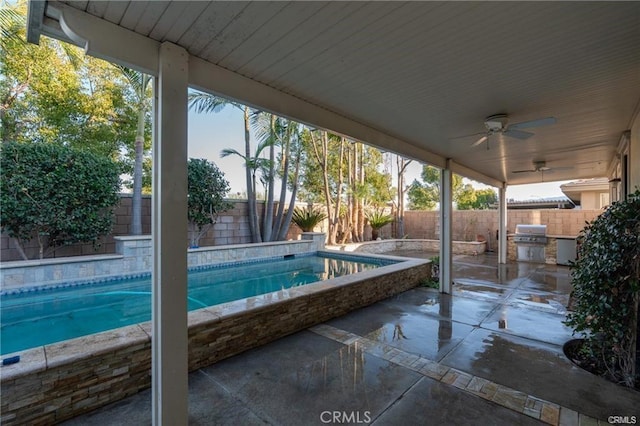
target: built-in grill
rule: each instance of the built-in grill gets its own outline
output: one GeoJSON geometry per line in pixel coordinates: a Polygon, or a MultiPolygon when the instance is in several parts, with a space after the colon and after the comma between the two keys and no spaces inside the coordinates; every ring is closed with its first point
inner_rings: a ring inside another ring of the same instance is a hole
{"type": "Polygon", "coordinates": [[[522,261],[541,263],[545,263],[545,247],[547,242],[546,231],[546,225],[530,225],[520,224],[516,226],[516,232],[513,238],[513,240],[517,247],[517,260],[522,261]]]}

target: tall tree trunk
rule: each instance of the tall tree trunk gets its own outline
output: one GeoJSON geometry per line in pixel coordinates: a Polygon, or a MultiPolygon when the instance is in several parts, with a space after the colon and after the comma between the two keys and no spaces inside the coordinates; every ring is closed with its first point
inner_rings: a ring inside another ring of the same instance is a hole
{"type": "Polygon", "coordinates": [[[328,154],[328,134],[324,129],[321,133],[321,153],[318,147],[313,132],[311,132],[312,143],[316,160],[322,169],[323,179],[323,189],[325,197],[325,206],[327,213],[329,228],[327,244],[330,245],[335,245],[335,235],[333,231],[334,222],[333,217],[332,200],[330,192],[328,170],[328,162],[327,158],[328,154]]]}
{"type": "Polygon", "coordinates": [[[281,240],[280,236],[284,223],[284,208],[286,201],[286,195],[288,182],[289,166],[289,159],[291,139],[291,127],[293,124],[289,121],[285,137],[284,146],[282,150],[282,163],[281,161],[282,178],[280,195],[277,213],[274,221],[276,225],[275,232],[274,232],[276,240],[281,240]]]}
{"type": "Polygon", "coordinates": [[[354,232],[356,223],[354,214],[355,210],[355,198],[356,194],[354,164],[354,144],[352,144],[348,152],[348,186],[350,189],[350,193],[348,197],[348,207],[347,211],[349,234],[347,237],[345,234],[344,243],[349,239],[354,242],[358,242],[357,237],[354,232]]]}
{"type": "Polygon", "coordinates": [[[344,179],[343,173],[344,153],[345,140],[344,136],[341,140],[340,145],[339,166],[338,181],[336,197],[336,201],[334,206],[333,225],[331,232],[330,240],[335,242],[337,239],[337,234],[339,226],[340,218],[340,213],[342,190],[344,179]]]}
{"type": "Polygon", "coordinates": [[[138,109],[137,128],[135,142],[135,155],[133,179],[132,210],[132,219],[130,233],[132,235],[142,235],[142,230],[141,210],[142,204],[142,184],[144,141],[144,135],[145,119],[146,113],[144,103],[144,89],[147,85],[143,82],[148,78],[145,74],[143,77],[142,93],[139,93],[140,97],[138,109]]]}
{"type": "Polygon", "coordinates": [[[297,194],[298,188],[298,183],[300,164],[300,158],[301,154],[299,148],[296,155],[294,173],[292,185],[292,192],[290,201],[288,209],[286,215],[284,219],[283,224],[279,231],[278,240],[284,240],[287,234],[295,207],[295,202],[297,194]]]}
{"type": "Polygon", "coordinates": [[[28,260],[28,258],[20,242],[17,238],[12,238],[14,241],[14,243],[18,252],[23,260],[28,260]]]}
{"type": "Polygon", "coordinates": [[[272,241],[274,200],[275,162],[275,115],[271,114],[271,120],[270,131],[271,143],[269,147],[269,162],[267,197],[265,208],[263,227],[263,241],[267,242],[272,241]]]}
{"type": "MultiPolygon", "coordinates": [[[[360,241],[364,241],[365,214],[364,209],[364,201],[361,195],[358,199],[358,225],[359,227],[358,232],[360,241]]],[[[364,156],[364,148],[363,144],[359,143],[359,185],[361,189],[365,183],[364,156]]]]}
{"type": "Polygon", "coordinates": [[[249,225],[251,240],[254,243],[262,242],[258,225],[257,204],[255,186],[254,170],[250,166],[249,161],[251,158],[250,131],[250,123],[249,116],[250,110],[248,106],[244,106],[244,112],[245,152],[245,172],[247,192],[247,198],[249,221],[249,225]]]}
{"type": "Polygon", "coordinates": [[[397,178],[398,182],[397,191],[397,197],[398,197],[396,214],[397,238],[404,238],[405,234],[404,219],[405,206],[404,205],[404,198],[406,193],[405,182],[405,173],[408,166],[412,161],[398,156],[396,158],[398,172],[397,178]]]}

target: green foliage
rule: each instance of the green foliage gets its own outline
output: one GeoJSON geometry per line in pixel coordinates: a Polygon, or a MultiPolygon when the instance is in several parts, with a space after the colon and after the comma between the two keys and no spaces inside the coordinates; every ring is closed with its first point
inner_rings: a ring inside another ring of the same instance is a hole
{"type": "Polygon", "coordinates": [[[113,208],[118,201],[119,179],[120,169],[114,162],[91,153],[54,144],[3,142],[0,164],[1,176],[0,198],[2,207],[0,222],[3,230],[10,236],[17,239],[21,246],[35,238],[40,246],[40,259],[56,247],[81,242],[96,242],[97,238],[111,231],[113,208]]]}
{"type": "Polygon", "coordinates": [[[423,278],[419,285],[429,288],[438,289],[440,288],[439,281],[439,268],[440,264],[439,260],[439,256],[433,256],[429,259],[431,262],[431,276],[423,278]]]}
{"type": "Polygon", "coordinates": [[[377,230],[393,222],[393,217],[390,215],[384,214],[382,211],[376,210],[365,214],[369,224],[372,228],[377,230]]]}
{"type": "Polygon", "coordinates": [[[627,200],[612,204],[607,210],[584,228],[579,237],[578,260],[571,265],[572,271],[574,310],[568,314],[566,324],[572,327],[575,332],[585,334],[586,343],[584,347],[589,355],[610,378],[631,387],[636,382],[635,361],[635,351],[637,330],[638,300],[638,292],[640,281],[640,191],[636,190],[627,200]]]}
{"type": "Polygon", "coordinates": [[[129,140],[132,148],[136,130],[136,114],[126,83],[113,66],[107,62],[85,56],[79,48],[44,37],[38,46],[26,42],[25,30],[26,10],[24,3],[19,3],[15,8],[7,7],[0,9],[0,20],[3,36],[0,41],[0,140],[5,141],[57,143],[92,151],[101,155],[117,158],[129,140]]]}
{"type": "Polygon", "coordinates": [[[303,232],[313,232],[314,228],[324,220],[328,217],[323,211],[318,208],[312,207],[308,208],[295,208],[293,212],[292,218],[292,222],[296,224],[303,232]]]}
{"type": "MultiPolygon", "coordinates": [[[[432,166],[424,165],[421,175],[424,182],[414,180],[410,186],[407,193],[409,201],[409,208],[412,210],[433,210],[439,202],[440,196],[440,170],[432,166]]],[[[490,188],[477,190],[470,184],[464,184],[461,176],[454,174],[452,177],[452,198],[458,210],[487,209],[493,204],[497,203],[497,196],[494,190],[490,188]]]]}
{"type": "MultiPolygon", "coordinates": [[[[421,175],[423,181],[422,183],[417,180],[414,180],[407,194],[409,201],[409,208],[413,210],[433,210],[440,199],[440,170],[434,166],[424,165],[421,175]]],[[[462,188],[462,177],[454,174],[452,180],[453,201],[456,202],[462,188]]]]}
{"type": "Polygon", "coordinates": [[[375,210],[369,212],[365,214],[367,220],[372,229],[372,239],[377,241],[378,235],[378,231],[384,226],[393,222],[393,216],[385,214],[380,210],[375,210]]]}
{"type": "Polygon", "coordinates": [[[440,196],[434,192],[434,188],[428,187],[420,182],[416,179],[414,179],[407,192],[408,202],[408,208],[411,210],[433,210],[436,206],[440,196]]]}
{"type": "Polygon", "coordinates": [[[477,204],[477,198],[476,191],[471,184],[464,184],[457,195],[456,206],[457,210],[469,210],[474,209],[477,204]]]}
{"type": "Polygon", "coordinates": [[[456,206],[457,210],[474,210],[489,209],[491,205],[497,203],[497,195],[493,189],[489,188],[477,190],[470,184],[467,184],[463,186],[458,195],[456,206]]]}
{"type": "Polygon", "coordinates": [[[190,158],[188,162],[188,213],[190,246],[194,247],[198,246],[199,240],[207,231],[210,226],[215,223],[219,214],[233,207],[231,203],[226,202],[224,199],[230,188],[228,183],[223,174],[214,163],[204,159],[198,159],[190,158]]]}
{"type": "Polygon", "coordinates": [[[488,188],[476,190],[476,202],[472,209],[489,209],[493,205],[498,204],[498,197],[494,189],[488,188]]]}

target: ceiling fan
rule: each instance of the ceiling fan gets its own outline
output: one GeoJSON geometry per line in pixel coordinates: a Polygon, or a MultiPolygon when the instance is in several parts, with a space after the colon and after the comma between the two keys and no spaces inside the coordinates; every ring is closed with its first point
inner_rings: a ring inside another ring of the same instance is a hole
{"type": "Polygon", "coordinates": [[[552,170],[551,168],[546,166],[546,162],[544,161],[534,161],[533,164],[534,168],[532,169],[518,170],[512,171],[512,173],[526,173],[543,172],[547,172],[552,170]]]}
{"type": "Polygon", "coordinates": [[[496,114],[490,116],[485,119],[484,124],[487,130],[485,132],[474,134],[475,135],[483,134],[483,136],[473,143],[472,147],[477,146],[488,140],[489,136],[499,133],[512,138],[523,140],[527,139],[534,135],[533,133],[520,130],[520,129],[538,127],[554,124],[557,122],[556,117],[548,117],[522,122],[512,124],[508,124],[508,114],[496,114]]]}
{"type": "Polygon", "coordinates": [[[569,170],[574,167],[554,167],[556,168],[547,167],[546,162],[542,160],[540,161],[533,161],[534,169],[518,170],[512,171],[512,173],[532,173],[539,172],[543,173],[548,172],[546,173],[552,172],[558,170],[569,170]]]}

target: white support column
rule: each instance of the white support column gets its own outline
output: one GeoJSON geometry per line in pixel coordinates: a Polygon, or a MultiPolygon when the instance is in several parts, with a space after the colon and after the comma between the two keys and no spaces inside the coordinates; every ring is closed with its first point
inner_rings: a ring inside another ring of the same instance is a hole
{"type": "Polygon", "coordinates": [[[503,186],[499,188],[499,226],[498,233],[499,237],[498,244],[498,264],[507,264],[507,213],[506,190],[506,184],[503,184],[503,186]]]}
{"type": "Polygon", "coordinates": [[[440,179],[440,269],[439,273],[440,289],[441,293],[451,293],[452,279],[452,212],[453,208],[452,199],[452,173],[449,161],[448,159],[445,169],[441,170],[440,179]]]}
{"type": "Polygon", "coordinates": [[[152,314],[152,411],[153,425],[186,425],[188,421],[188,363],[187,340],[187,121],[188,55],[184,49],[170,43],[163,43],[159,48],[159,76],[155,85],[156,121],[154,125],[155,137],[153,143],[153,205],[152,209],[153,231],[152,314]]]}

